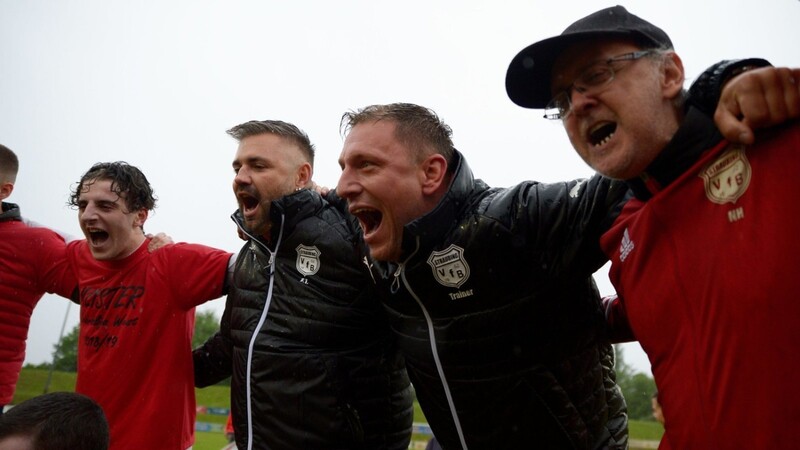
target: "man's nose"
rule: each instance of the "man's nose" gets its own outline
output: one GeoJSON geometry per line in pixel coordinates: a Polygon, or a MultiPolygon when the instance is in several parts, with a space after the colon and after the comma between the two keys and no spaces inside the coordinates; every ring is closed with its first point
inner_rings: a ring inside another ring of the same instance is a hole
{"type": "Polygon", "coordinates": [[[92,220],[97,218],[97,209],[93,204],[88,204],[80,211],[79,216],[80,220],[87,221],[92,220]]]}
{"type": "Polygon", "coordinates": [[[577,89],[573,89],[570,94],[570,114],[577,114],[579,115],[583,113],[589,108],[597,103],[597,101],[592,94],[588,95],[581,90],[577,89]]]}
{"type": "Polygon", "coordinates": [[[336,192],[340,197],[345,198],[352,198],[358,191],[358,186],[351,171],[345,167],[342,172],[338,181],[336,188],[336,192]]]}
{"type": "Polygon", "coordinates": [[[238,185],[246,185],[251,184],[251,176],[249,172],[246,168],[242,167],[236,173],[234,179],[234,183],[238,185]]]}

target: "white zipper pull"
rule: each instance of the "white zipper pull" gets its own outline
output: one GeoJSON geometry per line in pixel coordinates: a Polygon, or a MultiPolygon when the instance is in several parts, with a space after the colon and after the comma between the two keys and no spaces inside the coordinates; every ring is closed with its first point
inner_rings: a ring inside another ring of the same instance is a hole
{"type": "Polygon", "coordinates": [[[403,264],[401,263],[398,267],[394,274],[394,280],[392,281],[391,288],[390,288],[392,293],[396,293],[399,291],[400,285],[400,279],[401,273],[403,269],[403,264]]]}

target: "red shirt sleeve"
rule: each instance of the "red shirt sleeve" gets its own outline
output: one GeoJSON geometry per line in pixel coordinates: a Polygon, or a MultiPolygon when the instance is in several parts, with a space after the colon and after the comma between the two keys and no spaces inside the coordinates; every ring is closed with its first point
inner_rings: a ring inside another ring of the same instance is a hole
{"type": "Polygon", "coordinates": [[[212,299],[218,298],[224,294],[225,283],[229,260],[232,253],[199,244],[177,243],[157,249],[152,255],[158,257],[159,263],[159,270],[163,271],[170,281],[170,285],[174,297],[184,309],[189,309],[212,299]]]}
{"type": "Polygon", "coordinates": [[[40,274],[40,285],[41,289],[47,292],[59,295],[66,298],[70,298],[77,286],[77,279],[67,258],[66,245],[62,237],[48,229],[42,228],[35,240],[33,244],[39,250],[40,274]]]}

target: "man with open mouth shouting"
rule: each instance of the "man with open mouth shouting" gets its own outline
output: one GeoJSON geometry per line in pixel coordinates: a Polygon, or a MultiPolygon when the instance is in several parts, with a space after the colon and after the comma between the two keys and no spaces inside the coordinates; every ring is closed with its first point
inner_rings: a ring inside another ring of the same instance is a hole
{"type": "Polygon", "coordinates": [[[342,172],[336,190],[360,224],[385,296],[384,302],[423,412],[443,449],[582,448],[627,448],[626,405],[614,380],[612,347],[604,338],[604,322],[597,291],[590,275],[604,263],[597,241],[600,235],[592,231],[624,190],[624,185],[602,177],[548,185],[526,182],[508,189],[493,189],[474,177],[464,157],[453,146],[450,128],[431,110],[414,104],[371,105],[342,117],[347,134],[340,158],[342,172]]]}
{"type": "Polygon", "coordinates": [[[231,400],[235,440],[239,449],[369,449],[406,450],[409,445],[413,415],[411,386],[376,294],[372,273],[361,256],[365,253],[357,225],[308,186],[312,185],[314,148],[306,134],[292,124],[275,120],[243,122],[227,132],[240,143],[233,161],[233,190],[240,207],[232,217],[247,241],[238,256],[220,331],[194,352],[196,384],[201,388],[232,375],[231,400]]]}
{"type": "MultiPolygon", "coordinates": [[[[547,184],[527,181],[506,189],[491,188],[474,177],[463,155],[453,147],[450,128],[431,110],[414,104],[372,105],[342,116],[346,137],[339,161],[342,171],[335,193],[347,200],[349,212],[358,219],[374,263],[373,268],[385,297],[383,302],[421,406],[437,439],[445,449],[627,449],[627,423],[625,403],[615,382],[613,350],[607,338],[604,314],[592,274],[608,260],[600,246],[600,235],[609,226],[628,189],[625,183],[597,175],[589,179],[547,184]]],[[[614,136],[611,127],[595,126],[594,145],[606,145],[614,136]]],[[[779,83],[768,84],[764,98],[781,90],[779,83]]],[[[622,59],[628,64],[647,55],[635,53],[622,59]]],[[[712,68],[710,89],[720,85],[712,68]]],[[[716,93],[702,97],[716,103],[716,93]]]]}
{"type": "Polygon", "coordinates": [[[779,89],[764,98],[761,123],[795,119],[784,126],[761,130],[744,145],[725,141],[712,120],[685,97],[683,64],[666,32],[617,5],[595,12],[571,24],[561,35],[539,41],[522,50],[509,65],[507,91],[513,102],[528,108],[546,108],[546,116],[561,120],[572,145],[586,163],[603,175],[626,181],[632,195],[600,242],[612,264],[609,275],[618,295],[608,307],[610,321],[618,335],[638,339],[650,359],[664,417],[665,434],[660,448],[689,449],[730,448],[790,448],[797,447],[800,399],[795,381],[800,362],[795,356],[800,343],[800,290],[795,276],[800,263],[798,190],[792,185],[800,170],[800,69],[755,69],[750,74],[763,76],[779,89]]]}
{"type": "Polygon", "coordinates": [[[76,391],[92,398],[101,405],[109,421],[112,449],[152,448],[184,450],[192,446],[194,439],[195,404],[191,352],[195,306],[225,294],[227,270],[231,253],[196,244],[176,243],[150,252],[143,227],[156,201],[150,183],[139,169],[124,162],[97,163],[82,176],[70,198],[70,203],[78,209],[79,226],[87,239],[68,243],[67,254],[78,280],[81,309],[76,391]]]}

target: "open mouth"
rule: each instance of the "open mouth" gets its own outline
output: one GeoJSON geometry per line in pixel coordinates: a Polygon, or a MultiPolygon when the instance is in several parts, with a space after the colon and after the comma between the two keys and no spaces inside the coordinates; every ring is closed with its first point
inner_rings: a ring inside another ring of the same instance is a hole
{"type": "Polygon", "coordinates": [[[365,237],[373,233],[380,225],[382,221],[382,213],[376,210],[363,208],[356,209],[351,212],[358,220],[363,231],[365,237]]]}
{"type": "Polygon", "coordinates": [[[259,199],[247,193],[241,192],[238,196],[243,214],[246,215],[252,214],[259,205],[259,199]]]}
{"type": "Polygon", "coordinates": [[[616,131],[617,125],[616,123],[606,123],[589,132],[589,141],[594,147],[601,146],[607,144],[616,131]]]}
{"type": "Polygon", "coordinates": [[[101,245],[107,241],[109,237],[108,232],[98,229],[90,228],[88,231],[89,235],[88,237],[92,245],[97,246],[101,245]]]}

